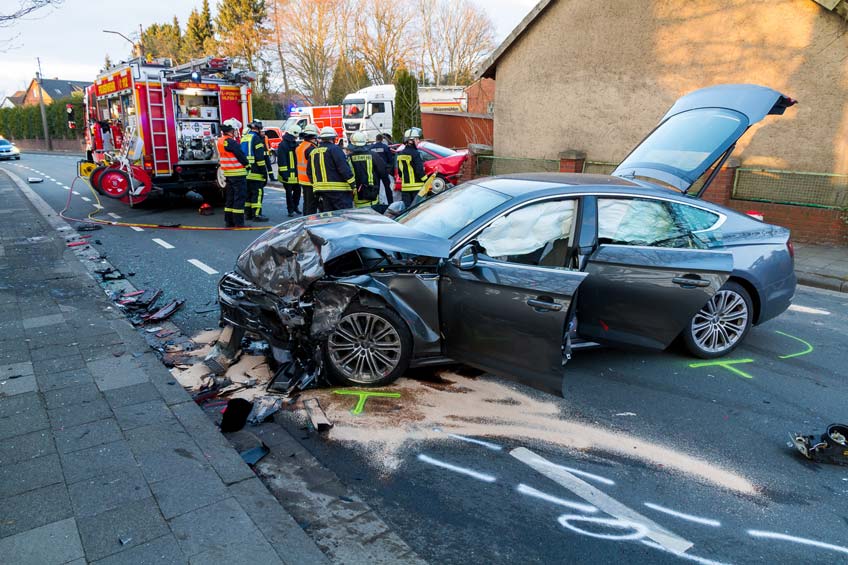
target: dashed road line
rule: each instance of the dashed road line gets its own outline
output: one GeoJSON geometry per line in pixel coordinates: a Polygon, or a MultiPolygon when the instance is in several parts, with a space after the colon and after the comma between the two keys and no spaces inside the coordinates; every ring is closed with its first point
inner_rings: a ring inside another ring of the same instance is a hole
{"type": "Polygon", "coordinates": [[[175,247],[167,242],[159,238],[154,238],[151,240],[166,249],[174,249],[175,247]]]}
{"type": "Polygon", "coordinates": [[[197,259],[189,259],[188,262],[206,273],[212,275],[217,274],[220,272],[207,265],[201,261],[197,259]]]}
{"type": "Polygon", "coordinates": [[[81,199],[82,200],[86,202],[91,202],[91,199],[87,198],[89,197],[82,196],[81,199]]]}
{"type": "Polygon", "coordinates": [[[106,214],[114,219],[121,219],[121,216],[113,212],[110,212],[106,214]]]}
{"type": "Polygon", "coordinates": [[[131,229],[137,232],[143,232],[144,230],[145,229],[135,226],[129,226],[131,229]]]}
{"type": "Polygon", "coordinates": [[[644,502],[645,506],[652,509],[681,519],[708,526],[716,527],[720,527],[721,523],[716,520],[705,518],[684,513],[674,510],[649,502],[644,502]]]}
{"type": "Polygon", "coordinates": [[[78,196],[81,194],[79,192],[75,191],[71,192],[75,195],[79,195],[78,196]]]}

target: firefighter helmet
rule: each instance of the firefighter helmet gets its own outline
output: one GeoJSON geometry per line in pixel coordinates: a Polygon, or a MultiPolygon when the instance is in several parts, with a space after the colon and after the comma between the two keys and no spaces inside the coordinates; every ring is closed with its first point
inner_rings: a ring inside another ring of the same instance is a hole
{"type": "Polygon", "coordinates": [[[360,147],[366,145],[367,141],[366,135],[362,132],[354,132],[350,137],[350,141],[351,145],[360,147]]]}
{"type": "Polygon", "coordinates": [[[410,140],[416,139],[420,141],[423,135],[422,129],[417,127],[413,127],[408,129],[404,132],[403,139],[404,143],[410,140]]]}
{"type": "Polygon", "coordinates": [[[319,135],[319,131],[317,127],[313,124],[308,124],[303,128],[302,132],[302,136],[306,139],[312,137],[316,137],[319,135]]]}
{"type": "Polygon", "coordinates": [[[297,124],[293,124],[285,128],[285,132],[290,134],[295,137],[298,137],[301,133],[301,129],[297,124]]]}
{"type": "Polygon", "coordinates": [[[324,126],[320,131],[318,137],[321,139],[335,139],[337,136],[337,132],[333,127],[329,126],[324,126]]]}
{"type": "Polygon", "coordinates": [[[252,120],[247,126],[251,129],[258,130],[262,130],[263,128],[263,123],[259,120],[252,120]]]}

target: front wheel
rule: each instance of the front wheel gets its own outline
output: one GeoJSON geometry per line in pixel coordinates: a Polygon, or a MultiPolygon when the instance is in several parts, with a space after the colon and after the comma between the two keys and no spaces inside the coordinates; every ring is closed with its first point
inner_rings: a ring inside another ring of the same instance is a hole
{"type": "Polygon", "coordinates": [[[753,314],[752,303],[750,296],[743,286],[729,280],[690,321],[683,333],[684,341],[689,352],[698,357],[708,359],[721,357],[735,349],[742,341],[751,327],[753,314]]]}
{"type": "Polygon", "coordinates": [[[436,195],[442,192],[448,188],[448,183],[446,179],[440,175],[436,175],[432,181],[431,192],[432,195],[436,195]]]}
{"type": "Polygon", "coordinates": [[[355,303],[344,313],[335,330],[328,338],[324,345],[325,360],[331,379],[340,384],[350,386],[382,386],[392,382],[401,376],[408,368],[412,355],[412,341],[410,333],[403,320],[392,309],[367,307],[355,303]]]}

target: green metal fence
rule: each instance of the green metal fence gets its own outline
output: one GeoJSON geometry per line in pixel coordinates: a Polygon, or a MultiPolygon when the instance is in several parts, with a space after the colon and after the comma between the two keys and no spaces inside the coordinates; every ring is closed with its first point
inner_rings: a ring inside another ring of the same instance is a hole
{"type": "Polygon", "coordinates": [[[848,210],[848,175],[768,169],[740,168],[736,172],[732,195],[733,199],[836,209],[848,210]]]}
{"type": "Polygon", "coordinates": [[[483,176],[530,172],[559,172],[559,160],[533,159],[487,156],[481,155],[477,157],[477,176],[483,176]]]}

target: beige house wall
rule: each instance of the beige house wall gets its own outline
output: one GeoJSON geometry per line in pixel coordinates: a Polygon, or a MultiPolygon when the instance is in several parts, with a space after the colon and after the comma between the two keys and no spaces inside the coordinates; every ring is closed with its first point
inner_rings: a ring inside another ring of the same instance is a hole
{"type": "Polygon", "coordinates": [[[848,23],[811,0],[620,0],[608,3],[595,0],[555,0],[498,61],[496,82],[495,155],[503,156],[556,159],[560,151],[573,148],[586,151],[590,160],[618,162],[652,129],[676,98],[692,90],[719,83],[753,83],[768,86],[800,101],[783,116],[770,116],[747,133],[734,153],[745,165],[848,174],[848,23]]]}

